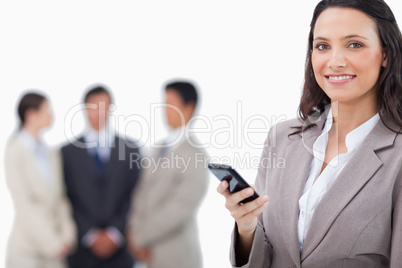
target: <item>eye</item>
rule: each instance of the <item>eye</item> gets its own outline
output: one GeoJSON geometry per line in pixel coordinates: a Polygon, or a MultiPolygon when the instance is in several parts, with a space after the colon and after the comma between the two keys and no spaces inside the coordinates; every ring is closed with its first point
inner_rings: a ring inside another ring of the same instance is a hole
{"type": "Polygon", "coordinates": [[[317,44],[316,46],[316,50],[317,48],[320,52],[321,51],[329,49],[329,45],[325,44],[320,43],[322,44],[317,44]]]}
{"type": "Polygon", "coordinates": [[[354,49],[363,47],[363,45],[359,43],[352,43],[348,46],[351,48],[355,48],[354,49]]]}

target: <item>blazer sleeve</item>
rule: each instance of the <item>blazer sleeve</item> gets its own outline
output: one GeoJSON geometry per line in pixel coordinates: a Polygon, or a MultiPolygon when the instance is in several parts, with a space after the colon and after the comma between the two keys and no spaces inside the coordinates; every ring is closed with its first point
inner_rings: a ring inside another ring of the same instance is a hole
{"type": "MultiPolygon", "coordinates": [[[[81,242],[82,238],[86,233],[94,224],[91,218],[91,214],[83,211],[74,207],[74,203],[77,202],[75,194],[76,188],[81,189],[80,185],[76,185],[75,174],[77,173],[75,164],[74,166],[75,161],[81,161],[80,155],[77,154],[77,149],[74,144],[69,144],[61,147],[61,160],[62,164],[63,180],[66,194],[70,204],[71,204],[72,214],[75,221],[76,228],[78,236],[77,234],[76,238],[78,239],[77,243],[81,242]]],[[[87,197],[90,198],[91,194],[87,197]]]]}
{"type": "MultiPolygon", "coordinates": [[[[232,234],[232,240],[230,252],[230,260],[233,267],[250,268],[262,268],[269,267],[271,262],[272,251],[272,247],[267,238],[265,234],[263,219],[262,214],[258,215],[258,224],[255,232],[252,246],[248,261],[248,263],[241,263],[237,262],[237,258],[235,249],[236,247],[238,233],[237,230],[237,225],[236,225],[232,234]]],[[[265,184],[267,173],[267,165],[266,161],[269,161],[269,153],[271,149],[270,145],[272,138],[272,130],[271,130],[264,144],[264,148],[261,156],[260,163],[255,184],[259,193],[262,194],[266,193],[265,184]]]]}
{"type": "MultiPolygon", "coordinates": [[[[131,201],[133,193],[138,186],[139,181],[139,177],[141,173],[140,165],[134,163],[133,166],[127,160],[127,165],[130,165],[130,168],[127,168],[125,172],[126,180],[126,184],[121,186],[125,189],[121,197],[119,207],[115,210],[114,215],[110,219],[108,227],[114,227],[118,230],[123,242],[125,238],[124,235],[125,235],[129,218],[128,215],[131,209],[131,201]]],[[[141,155],[139,149],[137,148],[130,149],[126,148],[130,153],[125,158],[130,159],[132,154],[137,154],[137,159],[141,159],[141,155]]]]}
{"type": "Polygon", "coordinates": [[[156,207],[152,208],[152,213],[147,213],[148,217],[141,219],[142,223],[142,227],[140,232],[136,233],[136,242],[141,247],[150,247],[179,229],[188,221],[193,217],[206,192],[208,183],[208,174],[204,164],[197,163],[194,154],[189,154],[187,159],[190,159],[187,170],[182,175],[181,170],[177,170],[177,176],[182,176],[180,182],[169,189],[170,193],[170,199],[156,207]]]}
{"type": "Polygon", "coordinates": [[[53,220],[44,207],[44,204],[37,200],[31,193],[28,180],[21,164],[23,164],[21,152],[20,152],[19,148],[9,148],[6,150],[5,161],[6,181],[13,200],[16,215],[20,224],[19,228],[24,231],[28,240],[44,255],[50,257],[54,257],[62,250],[63,244],[60,236],[55,228],[52,224],[53,220]]]}
{"type": "Polygon", "coordinates": [[[232,236],[232,244],[230,251],[230,259],[233,267],[238,268],[262,268],[269,267],[268,265],[270,262],[270,254],[268,244],[265,238],[265,232],[263,227],[259,221],[256,229],[248,263],[244,264],[238,263],[236,259],[236,254],[234,245],[236,245],[238,235],[237,226],[236,224],[232,236]]]}
{"type": "Polygon", "coordinates": [[[76,236],[77,232],[76,225],[72,217],[72,210],[70,202],[67,197],[65,184],[63,176],[61,154],[60,150],[54,150],[53,155],[55,159],[56,168],[58,177],[60,181],[60,195],[58,207],[60,227],[61,231],[61,235],[64,243],[75,247],[76,241],[76,236]]]}
{"type": "Polygon", "coordinates": [[[393,226],[392,231],[391,253],[391,257],[390,266],[392,268],[396,267],[400,267],[400,266],[402,262],[402,239],[401,241],[402,233],[402,188],[400,187],[395,201],[394,202],[393,216],[392,225],[393,226]]]}
{"type": "Polygon", "coordinates": [[[71,206],[66,196],[64,196],[60,199],[59,208],[59,215],[61,223],[61,233],[64,243],[74,246],[76,245],[76,237],[77,231],[75,223],[72,218],[71,206]]]}

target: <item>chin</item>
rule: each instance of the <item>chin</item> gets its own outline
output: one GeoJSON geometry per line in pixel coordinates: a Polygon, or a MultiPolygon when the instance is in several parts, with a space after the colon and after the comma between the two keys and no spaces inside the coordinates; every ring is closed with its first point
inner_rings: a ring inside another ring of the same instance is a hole
{"type": "Polygon", "coordinates": [[[334,94],[333,91],[331,95],[331,93],[326,93],[327,95],[330,99],[332,103],[337,102],[341,103],[348,102],[352,101],[354,99],[353,96],[348,95],[341,92],[337,92],[341,94],[334,94]]]}

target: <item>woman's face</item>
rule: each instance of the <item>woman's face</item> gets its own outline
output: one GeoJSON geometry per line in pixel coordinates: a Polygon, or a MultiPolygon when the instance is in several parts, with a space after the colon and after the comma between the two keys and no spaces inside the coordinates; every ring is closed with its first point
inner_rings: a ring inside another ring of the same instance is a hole
{"type": "Polygon", "coordinates": [[[48,101],[46,100],[44,100],[37,111],[35,111],[35,120],[40,128],[44,128],[49,127],[52,123],[53,116],[52,115],[51,108],[48,101]]]}
{"type": "Polygon", "coordinates": [[[313,36],[313,43],[312,62],[315,78],[319,85],[333,102],[353,104],[367,104],[376,105],[377,97],[377,90],[376,85],[379,75],[381,66],[386,66],[386,56],[382,48],[375,23],[372,19],[362,12],[354,9],[333,7],[327,9],[320,14],[316,22],[313,36]]]}

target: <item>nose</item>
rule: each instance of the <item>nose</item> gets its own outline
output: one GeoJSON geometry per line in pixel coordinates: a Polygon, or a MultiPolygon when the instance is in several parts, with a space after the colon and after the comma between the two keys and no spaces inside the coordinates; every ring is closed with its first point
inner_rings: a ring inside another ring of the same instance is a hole
{"type": "Polygon", "coordinates": [[[347,61],[344,56],[343,52],[339,50],[333,49],[329,60],[328,61],[328,67],[332,69],[336,69],[343,68],[347,66],[347,61]]]}

